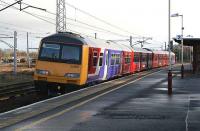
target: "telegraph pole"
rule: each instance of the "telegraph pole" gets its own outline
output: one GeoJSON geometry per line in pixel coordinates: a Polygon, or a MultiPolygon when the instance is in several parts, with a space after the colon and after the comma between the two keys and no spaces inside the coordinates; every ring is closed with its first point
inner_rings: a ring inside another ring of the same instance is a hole
{"type": "Polygon", "coordinates": [[[65,0],[56,0],[57,9],[56,10],[56,30],[57,34],[59,32],[65,32],[66,30],[66,13],[65,0]]]}
{"type": "Polygon", "coordinates": [[[133,38],[134,37],[130,36],[130,41],[129,39],[130,45],[132,48],[133,46],[133,38]]]}
{"type": "Polygon", "coordinates": [[[29,50],[29,33],[27,31],[27,60],[28,68],[30,68],[30,63],[29,50]]]}
{"type": "Polygon", "coordinates": [[[17,70],[17,53],[16,55],[17,47],[17,33],[18,32],[14,31],[14,73],[16,76],[17,70]]]}
{"type": "Polygon", "coordinates": [[[181,33],[182,33],[181,42],[182,51],[181,62],[182,63],[181,68],[181,77],[183,80],[184,76],[184,71],[183,58],[183,54],[184,56],[183,51],[183,41],[184,43],[183,36],[183,29],[184,31],[183,22],[183,15],[180,15],[182,19],[182,20],[181,24],[182,22],[181,33]]]}
{"type": "Polygon", "coordinates": [[[95,39],[97,39],[97,33],[95,33],[95,39]]]}

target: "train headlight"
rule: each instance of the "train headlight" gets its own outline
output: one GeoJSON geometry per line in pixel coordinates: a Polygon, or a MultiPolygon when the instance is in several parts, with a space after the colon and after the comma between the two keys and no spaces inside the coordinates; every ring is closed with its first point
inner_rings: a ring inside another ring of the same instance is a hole
{"type": "Polygon", "coordinates": [[[36,73],[42,75],[49,75],[50,73],[50,72],[46,70],[42,70],[36,69],[36,73]]]}
{"type": "Polygon", "coordinates": [[[66,73],[65,76],[67,78],[80,78],[80,74],[78,73],[66,73]]]}

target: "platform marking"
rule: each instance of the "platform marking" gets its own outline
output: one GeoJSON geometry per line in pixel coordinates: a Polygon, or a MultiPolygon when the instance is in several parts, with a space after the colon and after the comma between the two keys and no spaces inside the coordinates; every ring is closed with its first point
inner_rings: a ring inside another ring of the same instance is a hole
{"type": "Polygon", "coordinates": [[[189,112],[190,108],[189,110],[190,106],[190,95],[188,99],[189,100],[188,104],[187,113],[185,120],[186,127],[186,131],[188,131],[188,122],[189,112]]]}
{"type": "Polygon", "coordinates": [[[154,72],[142,77],[137,79],[133,81],[120,86],[109,91],[96,96],[90,99],[77,104],[78,105],[75,105],[62,111],[52,115],[45,118],[43,118],[37,121],[23,127],[17,129],[14,131],[21,131],[25,130],[29,128],[33,128],[34,126],[42,123],[51,119],[59,116],[67,112],[71,111],[71,110],[81,106],[89,102],[102,96],[114,91],[119,89],[123,87],[136,82],[144,78],[157,73],[162,71],[164,70],[159,70],[161,71],[154,72]]]}
{"type": "MultiPolygon", "coordinates": [[[[106,84],[110,82],[115,82],[117,80],[125,79],[131,76],[135,76],[140,75],[141,72],[138,72],[140,73],[136,73],[126,76],[116,79],[104,82],[96,85],[90,86],[86,88],[85,88],[75,91],[62,95],[48,99],[34,103],[26,106],[20,107],[16,109],[11,110],[3,113],[0,113],[0,117],[6,115],[10,113],[19,112],[17,111],[22,110],[30,107],[35,106],[39,104],[45,103],[45,102],[58,99],[62,97],[68,96],[82,91],[92,89],[90,88],[95,88],[96,86],[100,86],[104,84],[106,84]]],[[[143,73],[145,74],[145,72],[142,72],[143,73]]],[[[161,70],[163,70],[162,68],[161,70]]]]}

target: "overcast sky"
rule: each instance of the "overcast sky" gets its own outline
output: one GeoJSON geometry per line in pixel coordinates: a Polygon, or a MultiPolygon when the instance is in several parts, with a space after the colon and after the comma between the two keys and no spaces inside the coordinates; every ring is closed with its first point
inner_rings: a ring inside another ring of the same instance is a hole
{"type": "MultiPolygon", "coordinates": [[[[146,45],[145,47],[151,46],[152,47],[161,47],[162,43],[168,40],[168,0],[66,0],[66,2],[71,4],[93,15],[129,31],[136,34],[132,36],[138,36],[136,35],[151,37],[153,38],[153,45],[146,45]]],[[[43,21],[35,18],[25,13],[10,8],[1,12],[0,13],[0,28],[1,34],[7,34],[12,35],[13,30],[17,30],[18,34],[18,48],[24,50],[26,49],[26,31],[31,32],[30,37],[30,43],[31,47],[38,47],[40,38],[39,40],[38,36],[42,37],[47,35],[47,33],[55,33],[55,25],[43,21]]],[[[199,16],[200,8],[199,9],[200,1],[198,0],[171,0],[171,4],[172,8],[171,10],[172,14],[175,13],[179,13],[184,15],[184,36],[191,35],[195,37],[200,37],[199,31],[200,27],[200,20],[199,16]]],[[[90,17],[79,12],[68,6],[66,6],[67,13],[67,17],[74,19],[115,32],[121,34],[128,36],[131,35],[124,32],[117,30],[97,21],[90,17]]],[[[56,0],[24,0],[22,1],[31,5],[47,9],[49,11],[55,13],[56,11],[56,0]]],[[[125,39],[119,36],[114,36],[110,34],[89,30],[84,29],[74,26],[67,24],[68,29],[77,31],[86,34],[93,36],[95,32],[97,32],[99,38],[108,39],[125,39]]],[[[181,17],[172,18],[172,38],[181,33],[181,17]]],[[[46,16],[45,17],[41,17],[55,24],[55,16],[44,12],[29,8],[25,10],[38,15],[46,16]]],[[[16,0],[2,0],[9,3],[12,3],[16,0]]],[[[4,7],[3,3],[0,0],[0,8],[4,7]]],[[[72,21],[67,20],[68,23],[79,24],[72,21]]],[[[4,39],[4,40],[12,44],[12,40],[4,39]]],[[[1,48],[7,48],[6,46],[1,43],[1,48]]],[[[18,7],[17,5],[14,7],[18,7]]]]}

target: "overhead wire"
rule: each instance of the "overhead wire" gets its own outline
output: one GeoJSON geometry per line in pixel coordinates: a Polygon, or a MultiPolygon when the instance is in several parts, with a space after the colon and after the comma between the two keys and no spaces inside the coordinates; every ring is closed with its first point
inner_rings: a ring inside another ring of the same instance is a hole
{"type": "Polygon", "coordinates": [[[44,34],[47,33],[43,31],[42,33],[41,31],[39,32],[33,31],[33,29],[25,27],[24,27],[17,25],[13,24],[0,21],[0,24],[6,25],[10,25],[9,26],[10,27],[7,27],[5,26],[4,25],[4,29],[5,27],[11,30],[16,30],[16,29],[20,31],[21,32],[30,32],[40,34],[44,34]],[[10,28],[11,27],[10,26],[15,26],[13,27],[15,28],[10,28]],[[18,29],[19,28],[21,29],[18,29]],[[31,30],[32,31],[30,31],[30,30],[31,30]]]}
{"type": "Polygon", "coordinates": [[[136,36],[140,36],[140,37],[142,36],[133,33],[120,27],[110,23],[106,21],[91,14],[81,9],[80,9],[73,5],[66,2],[66,6],[67,5],[72,8],[73,8],[78,11],[93,18],[101,22],[114,28],[120,30],[129,34],[136,35],[136,36]]]}
{"type": "MultiPolygon", "coordinates": [[[[76,20],[74,20],[70,18],[66,18],[69,20],[82,24],[89,26],[93,28],[96,28],[106,32],[108,32],[112,34],[118,35],[123,37],[127,37],[127,36],[114,32],[101,28],[96,26],[90,25],[88,24],[75,19],[76,20]]],[[[49,11],[44,11],[46,12],[53,15],[55,15],[57,14],[49,11]]],[[[24,4],[28,6],[29,6],[31,5],[24,2],[21,2],[24,4]]],[[[47,17],[46,18],[53,20],[56,20],[48,17],[47,17]]],[[[75,10],[77,9],[79,8],[75,8],[75,10]]],[[[46,16],[42,16],[44,17],[46,16]]],[[[68,4],[68,3],[67,2],[67,4],[68,4]]],[[[79,27],[80,27],[80,26],[79,25],[79,27]]],[[[89,28],[88,27],[88,29],[89,29],[89,28]]]]}
{"type": "MultiPolygon", "coordinates": [[[[27,11],[22,10],[22,12],[23,12],[32,16],[36,18],[46,22],[53,25],[57,25],[54,23],[49,21],[38,16],[37,14],[31,13],[27,11]]],[[[5,4],[10,5],[10,4],[2,0],[0,0],[2,2],[5,4]]],[[[11,7],[14,9],[18,10],[20,9],[14,6],[11,7]]]]}
{"type": "MultiPolygon", "coordinates": [[[[74,20],[70,18],[66,18],[69,20],[70,20],[74,22],[78,22],[77,23],[85,25],[99,30],[98,31],[99,32],[103,32],[108,33],[122,37],[128,37],[130,36],[126,36],[115,32],[113,32],[109,30],[108,30],[95,26],[82,22],[78,20],[74,20]],[[100,30],[102,31],[99,31],[100,30]]],[[[49,23],[49,24],[56,25],[55,23],[50,21],[51,20],[55,20],[55,19],[48,17],[32,13],[31,13],[27,11],[23,11],[23,12],[32,16],[36,18],[49,23]],[[50,20],[45,20],[48,19],[50,20]]],[[[67,23],[73,26],[81,27],[82,28],[91,30],[96,31],[98,30],[96,30],[86,27],[82,27],[84,26],[76,25],[71,23],[67,23]]],[[[53,15],[57,15],[56,14],[49,11],[46,12],[53,15]]],[[[5,4],[9,5],[10,4],[4,1],[0,0],[2,2],[5,4]]],[[[17,7],[13,6],[12,8],[17,9],[15,10],[19,10],[17,7]]],[[[22,2],[24,4],[28,6],[30,6],[29,4],[22,2]]],[[[77,7],[76,9],[78,9],[77,7]]]]}
{"type": "MultiPolygon", "coordinates": [[[[48,10],[43,11],[45,10],[42,11],[48,13],[52,15],[56,15],[56,13],[54,13],[48,10]]],[[[28,6],[32,6],[31,5],[24,2],[20,2],[23,4],[28,6]]],[[[16,1],[18,0],[14,0],[16,1]]]]}
{"type": "Polygon", "coordinates": [[[98,27],[90,25],[86,23],[80,22],[79,20],[79,23],[85,25],[89,27],[87,27],[79,25],[77,25],[67,22],[67,24],[78,27],[91,30],[98,32],[101,32],[104,33],[102,32],[111,34],[122,37],[126,37],[126,38],[130,36],[123,35],[115,32],[113,32],[108,30],[98,27]],[[93,28],[88,28],[91,27],[93,28]],[[98,30],[95,30],[96,29],[98,30]]]}
{"type": "MultiPolygon", "coordinates": [[[[67,1],[66,4],[66,5],[70,6],[70,7],[75,9],[75,12],[78,11],[83,13],[101,22],[117,29],[127,33],[135,35],[140,36],[140,35],[135,34],[124,29],[120,27],[110,23],[106,21],[91,14],[83,10],[78,8],[73,5],[68,3],[67,1]]],[[[55,15],[57,14],[50,11],[46,10],[45,12],[51,14],[51,15],[55,15]]],[[[77,22],[82,24],[86,24],[86,23],[75,20],[77,19],[73,20],[76,22],[77,21],[77,22]]],[[[23,3],[25,5],[29,6],[31,5],[24,2],[20,2],[23,3]]],[[[96,28],[97,27],[88,24],[88,25],[96,28]]],[[[18,0],[14,0],[16,1],[18,0]]],[[[98,26],[97,28],[99,28],[98,26]]]]}

